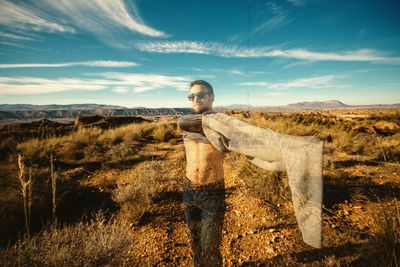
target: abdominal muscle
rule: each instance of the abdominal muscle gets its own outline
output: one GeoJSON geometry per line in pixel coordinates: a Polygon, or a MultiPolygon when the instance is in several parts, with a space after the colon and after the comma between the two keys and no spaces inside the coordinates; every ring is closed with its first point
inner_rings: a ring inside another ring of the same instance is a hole
{"type": "Polygon", "coordinates": [[[186,153],[186,158],[187,162],[186,169],[186,174],[187,178],[193,182],[194,184],[203,185],[211,183],[218,181],[223,180],[223,166],[224,154],[216,149],[211,144],[199,142],[191,140],[185,139],[184,142],[186,153]]]}

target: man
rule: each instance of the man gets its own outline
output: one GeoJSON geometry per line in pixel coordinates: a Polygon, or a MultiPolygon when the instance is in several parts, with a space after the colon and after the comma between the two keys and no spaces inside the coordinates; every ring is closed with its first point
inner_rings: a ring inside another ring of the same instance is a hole
{"type": "Polygon", "coordinates": [[[195,266],[222,266],[222,259],[220,251],[221,235],[224,220],[225,206],[225,195],[223,165],[224,158],[224,154],[216,149],[206,138],[202,129],[201,120],[202,113],[212,111],[212,106],[214,99],[214,94],[212,86],[208,82],[201,80],[196,80],[190,83],[189,100],[191,101],[194,115],[182,116],[178,122],[178,126],[182,130],[184,143],[186,154],[186,177],[184,181],[184,188],[183,197],[185,218],[190,232],[191,243],[194,259],[195,266]]]}
{"type": "Polygon", "coordinates": [[[185,216],[189,228],[195,266],[222,266],[222,258],[219,250],[225,209],[225,197],[223,166],[224,152],[233,151],[245,155],[249,161],[263,169],[287,172],[292,196],[294,211],[304,242],[316,248],[321,248],[322,180],[323,150],[323,142],[313,136],[304,136],[300,137],[276,133],[269,129],[256,127],[222,113],[211,112],[214,95],[212,86],[204,80],[195,80],[190,85],[189,99],[192,103],[194,114],[181,117],[178,121],[178,125],[183,134],[187,162],[183,196],[185,216]]]}

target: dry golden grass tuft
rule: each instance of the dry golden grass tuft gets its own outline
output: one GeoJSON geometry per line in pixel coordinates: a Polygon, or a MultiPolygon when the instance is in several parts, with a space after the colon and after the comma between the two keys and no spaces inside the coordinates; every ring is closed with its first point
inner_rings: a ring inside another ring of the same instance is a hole
{"type": "Polygon", "coordinates": [[[255,192],[257,196],[261,198],[272,206],[276,207],[286,201],[290,200],[290,195],[289,191],[288,178],[286,174],[287,173],[264,170],[254,165],[243,159],[240,163],[242,167],[239,175],[250,189],[251,187],[255,192]]]}
{"type": "Polygon", "coordinates": [[[123,183],[119,184],[113,193],[113,200],[121,207],[120,214],[123,218],[133,223],[137,223],[143,214],[147,211],[151,210],[153,203],[153,199],[162,191],[168,177],[167,169],[165,165],[162,161],[151,161],[149,162],[143,162],[133,170],[124,174],[124,175],[128,176],[123,178],[123,183]]]}
{"type": "Polygon", "coordinates": [[[162,123],[158,125],[157,126],[153,131],[153,138],[158,141],[163,142],[170,140],[171,138],[176,136],[176,124],[174,123],[162,123]]]}
{"type": "Polygon", "coordinates": [[[241,117],[239,118],[257,126],[268,128],[276,132],[293,135],[304,136],[311,135],[316,136],[325,142],[325,150],[330,153],[344,153],[348,155],[357,155],[370,156],[390,162],[397,162],[400,158],[400,130],[391,124],[398,125],[398,116],[369,117],[363,118],[348,118],[344,119],[330,114],[312,113],[269,114],[261,112],[254,112],[251,116],[241,117]],[[390,131],[379,130],[378,125],[391,125],[390,131]],[[386,122],[384,119],[391,120],[386,122]]]}
{"type": "Polygon", "coordinates": [[[371,240],[361,247],[361,262],[371,266],[380,266],[397,267],[400,263],[400,206],[395,197],[391,203],[382,203],[382,201],[378,201],[375,210],[371,215],[377,228],[371,240]]]}
{"type": "Polygon", "coordinates": [[[51,227],[44,230],[30,239],[23,239],[14,245],[0,252],[2,266],[97,266],[112,263],[123,264],[123,259],[121,257],[132,241],[129,234],[130,230],[128,223],[122,220],[107,220],[100,212],[94,219],[88,222],[80,222],[75,225],[58,228],[51,227]]]}

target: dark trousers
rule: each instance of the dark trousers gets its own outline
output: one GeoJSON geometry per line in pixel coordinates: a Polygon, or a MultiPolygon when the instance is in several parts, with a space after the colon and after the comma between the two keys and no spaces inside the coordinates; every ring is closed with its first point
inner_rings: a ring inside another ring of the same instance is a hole
{"type": "Polygon", "coordinates": [[[186,221],[190,232],[191,243],[194,259],[195,266],[222,266],[222,257],[220,252],[220,248],[225,209],[225,190],[223,181],[199,187],[193,187],[189,179],[186,178],[184,182],[183,199],[184,209],[186,221]]]}

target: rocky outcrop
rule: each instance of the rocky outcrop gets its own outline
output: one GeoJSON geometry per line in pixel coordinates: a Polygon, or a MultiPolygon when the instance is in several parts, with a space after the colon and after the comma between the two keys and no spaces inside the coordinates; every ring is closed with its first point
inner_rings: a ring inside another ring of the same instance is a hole
{"type": "Polygon", "coordinates": [[[135,108],[133,109],[98,109],[76,110],[0,110],[0,120],[16,120],[39,119],[48,119],[71,118],[76,118],[80,116],[88,116],[92,115],[107,116],[154,116],[177,115],[182,115],[191,113],[191,108],[135,108]]]}
{"type": "Polygon", "coordinates": [[[78,116],[78,117],[75,122],[75,128],[80,127],[97,127],[103,129],[108,129],[118,127],[126,124],[133,123],[140,123],[150,121],[139,116],[126,116],[106,117],[98,115],[93,115],[91,116],[78,116]]]}

